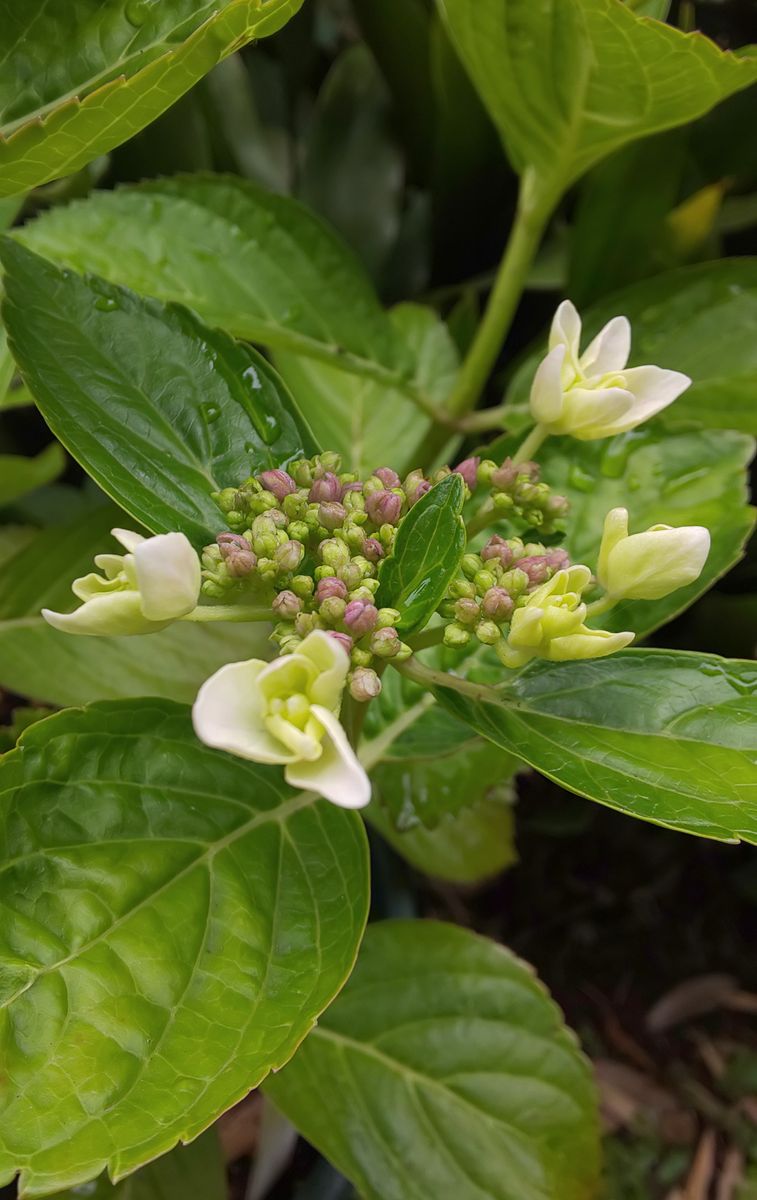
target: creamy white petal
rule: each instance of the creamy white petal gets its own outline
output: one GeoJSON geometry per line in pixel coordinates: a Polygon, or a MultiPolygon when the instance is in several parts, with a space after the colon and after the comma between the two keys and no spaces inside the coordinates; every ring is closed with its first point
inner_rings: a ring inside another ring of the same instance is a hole
{"type": "Polygon", "coordinates": [[[142,600],[142,608],[145,616],[152,620],[173,620],[189,613],[196,605],[199,597],[201,582],[201,569],[199,557],[185,535],[177,531],[143,540],[134,549],[137,583],[142,600]]]}
{"type": "Polygon", "coordinates": [[[705,527],[687,527],[654,529],[630,536],[619,542],[608,554],[606,566],[606,588],[610,595],[629,599],[652,600],[661,598],[699,578],[710,550],[710,533],[705,527]]]}
{"type": "Polygon", "coordinates": [[[589,345],[580,360],[580,367],[584,374],[589,377],[621,372],[624,370],[630,353],[631,341],[631,327],[627,317],[619,316],[609,321],[589,345]]]}
{"type": "Polygon", "coordinates": [[[115,528],[111,530],[111,534],[130,554],[134,551],[138,545],[147,540],[144,536],[136,532],[124,529],[115,528]]]}
{"type": "Polygon", "coordinates": [[[338,712],[350,664],[349,656],[341,643],[322,631],[314,631],[305,638],[296,652],[312,662],[317,672],[309,691],[310,698],[315,705],[321,705],[333,712],[338,712]]]}
{"type": "Polygon", "coordinates": [[[115,578],[123,572],[124,556],[116,554],[106,553],[95,555],[94,562],[96,567],[103,572],[108,580],[115,578]]]}
{"type": "Polygon", "coordinates": [[[530,393],[530,407],[533,418],[538,424],[549,425],[559,420],[564,408],[564,395],[562,381],[562,370],[566,354],[565,346],[560,344],[550,351],[540,364],[535,374],[530,393]]]}
{"type": "Polygon", "coordinates": [[[265,702],[258,683],[260,674],[268,664],[259,659],[225,665],[205,682],[200,689],[192,711],[193,724],[197,737],[206,744],[250,760],[270,764],[280,764],[292,761],[294,755],[268,731],[265,725],[265,702]]]}
{"type": "Polygon", "coordinates": [[[691,385],[691,379],[682,373],[649,365],[626,369],[624,376],[626,386],[634,397],[634,405],[628,415],[628,419],[615,431],[623,432],[634,427],[659,412],[678,398],[691,385]]]}
{"type": "Polygon", "coordinates": [[[278,698],[286,699],[298,692],[310,696],[310,689],[315,678],[316,670],[311,661],[300,654],[299,649],[294,653],[281,656],[266,664],[257,683],[268,701],[278,698]]]}
{"type": "Polygon", "coordinates": [[[614,633],[602,630],[596,630],[585,628],[571,635],[555,638],[550,642],[547,657],[552,661],[573,661],[603,657],[622,649],[633,641],[634,635],[631,631],[614,633]]]}
{"type": "Polygon", "coordinates": [[[166,627],[166,623],[148,621],[143,615],[137,592],[118,590],[94,596],[70,614],[57,613],[48,609],[42,609],[42,616],[53,627],[68,633],[105,636],[128,636],[156,632],[166,627]]]}
{"type": "Polygon", "coordinates": [[[561,418],[550,426],[550,431],[557,434],[569,434],[580,440],[594,440],[608,435],[607,430],[614,431],[618,422],[625,418],[634,403],[632,392],[619,387],[603,388],[591,388],[573,387],[566,394],[561,418]]]}
{"type": "Polygon", "coordinates": [[[628,537],[628,512],[625,508],[619,507],[608,512],[605,518],[601,543],[598,556],[597,577],[599,582],[603,588],[607,588],[607,582],[608,562],[610,553],[619,542],[628,537]]]}
{"type": "Polygon", "coordinates": [[[548,346],[550,351],[560,344],[565,346],[569,357],[574,363],[578,363],[581,332],[581,319],[576,308],[570,300],[564,300],[558,307],[552,321],[548,346]]]}
{"type": "Polygon", "coordinates": [[[337,717],[327,708],[315,704],[311,710],[324,727],[323,754],[316,762],[298,762],[288,765],[285,771],[287,782],[294,787],[315,791],[338,806],[348,808],[359,808],[369,804],[371,791],[369,778],[357,758],[337,717]]]}

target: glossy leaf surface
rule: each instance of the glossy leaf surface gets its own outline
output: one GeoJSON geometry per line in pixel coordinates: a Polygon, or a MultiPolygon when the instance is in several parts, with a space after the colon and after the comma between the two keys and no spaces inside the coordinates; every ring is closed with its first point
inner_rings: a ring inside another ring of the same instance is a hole
{"type": "Polygon", "coordinates": [[[14,242],[3,244],[6,295],[3,310],[14,355],[47,423],[74,456],[114,500],[154,533],[179,529],[200,545],[226,526],[210,494],[218,488],[240,484],[250,473],[281,464],[315,447],[284,386],[268,363],[257,352],[202,324],[188,310],[151,301],[97,278],[83,278],[58,268],[14,242]]]}
{"type": "Polygon", "coordinates": [[[364,829],[358,816],[285,786],[280,772],[210,750],[194,738],[188,710],[161,700],[106,703],[59,714],[32,727],[0,766],[3,842],[0,887],[9,918],[3,926],[0,985],[5,1074],[0,1088],[0,1182],[8,1182],[19,1169],[25,1195],[43,1195],[82,1182],[107,1168],[116,1179],[171,1148],[179,1139],[190,1140],[289,1056],[351,971],[366,916],[368,880],[364,829]]]}
{"type": "Polygon", "coordinates": [[[598,1145],[595,1099],[589,1069],[558,1010],[528,966],[500,946],[454,926],[430,921],[387,921],[368,927],[356,969],[347,985],[284,1070],[268,1081],[265,1091],[306,1136],[345,1174],[368,1200],[412,1200],[432,1196],[476,1200],[588,1200],[597,1193],[598,1145]]]}
{"type": "Polygon", "coordinates": [[[519,174],[531,167],[547,191],[557,195],[593,164],[631,140],[694,120],[729,95],[757,81],[757,55],[725,53],[701,34],[687,35],[660,22],[641,18],[617,0],[475,0],[438,0],[452,40],[502,136],[511,161],[519,174]]]}
{"type": "Polygon", "coordinates": [[[155,6],[146,0],[119,0],[105,5],[96,0],[79,0],[52,11],[45,0],[5,0],[0,7],[5,53],[0,72],[0,195],[13,195],[74,171],[123,142],[154,120],[228,54],[253,39],[275,33],[299,7],[302,0],[164,0],[155,6]]]}
{"type": "Polygon", "coordinates": [[[631,650],[592,662],[534,663],[499,687],[496,702],[477,701],[448,689],[438,689],[438,699],[453,715],[570,790],[632,815],[674,829],[715,839],[757,841],[757,665],[746,661],[721,659],[713,655],[655,650],[631,650]]]}
{"type": "Polygon", "coordinates": [[[411,633],[426,623],[444,596],[449,583],[456,573],[466,545],[465,529],[461,514],[465,496],[465,486],[460,475],[451,473],[428,491],[410,510],[399,527],[392,552],[382,563],[377,603],[382,607],[396,608],[403,614],[397,628],[402,633],[411,633]]]}

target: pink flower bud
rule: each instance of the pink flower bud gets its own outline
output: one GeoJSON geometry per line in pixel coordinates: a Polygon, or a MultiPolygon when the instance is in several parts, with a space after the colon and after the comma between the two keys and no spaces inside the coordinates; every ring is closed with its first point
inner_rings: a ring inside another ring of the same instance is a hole
{"type": "Polygon", "coordinates": [[[477,471],[480,461],[480,456],[474,456],[466,459],[461,462],[454,468],[454,472],[461,475],[469,489],[472,491],[477,487],[477,471]]]}
{"type": "Polygon", "coordinates": [[[318,512],[318,520],[323,527],[329,530],[333,530],[342,526],[347,517],[347,510],[342,504],[335,501],[328,502],[320,502],[318,512]]]}
{"type": "Polygon", "coordinates": [[[454,614],[456,619],[464,625],[474,624],[480,619],[480,611],[478,603],[473,598],[462,598],[457,600],[454,606],[454,614]]]}
{"type": "Polygon", "coordinates": [[[378,526],[385,524],[395,525],[399,519],[402,506],[402,498],[394,492],[384,490],[372,493],[366,498],[366,509],[371,520],[378,526]]]}
{"type": "Polygon", "coordinates": [[[374,563],[379,561],[384,555],[384,550],[380,542],[375,538],[369,538],[364,539],[362,548],[364,557],[374,563]]]}
{"type": "Polygon", "coordinates": [[[353,646],[353,639],[348,635],[339,631],[327,630],[327,635],[339,643],[348,655],[351,653],[353,646]]]}
{"type": "Polygon", "coordinates": [[[358,667],[353,673],[350,683],[350,693],[357,702],[366,702],[381,694],[381,681],[377,673],[370,668],[358,667]]]}
{"type": "Polygon", "coordinates": [[[404,488],[407,499],[408,506],[411,507],[424,495],[431,489],[431,483],[425,478],[420,470],[415,470],[406,477],[404,484],[404,488]]]}
{"type": "Polygon", "coordinates": [[[315,593],[315,599],[317,604],[321,603],[325,600],[331,598],[346,599],[347,595],[347,587],[343,581],[333,576],[329,576],[319,580],[315,593]]]}
{"type": "Polygon", "coordinates": [[[257,558],[249,543],[242,535],[229,532],[218,534],[216,540],[229,575],[236,578],[243,577],[253,570],[257,562],[257,558]]]}
{"type": "Polygon", "coordinates": [[[513,553],[511,548],[505,539],[498,535],[493,535],[482,549],[480,553],[480,558],[485,562],[492,560],[498,560],[503,568],[507,568],[511,563],[513,559],[513,553]]]}
{"type": "Polygon", "coordinates": [[[380,467],[372,473],[379,478],[387,489],[395,488],[400,486],[400,477],[391,467],[380,467]]]}
{"type": "Polygon", "coordinates": [[[371,638],[370,645],[370,649],[372,653],[380,657],[390,658],[395,656],[400,651],[401,645],[400,639],[396,629],[389,627],[385,627],[375,631],[371,638]]]}
{"type": "Polygon", "coordinates": [[[570,566],[570,557],[567,551],[561,547],[551,551],[545,556],[550,570],[554,573],[570,566]]]}
{"type": "Polygon", "coordinates": [[[526,574],[530,585],[539,585],[547,581],[552,574],[547,555],[534,555],[536,556],[524,557],[518,561],[518,568],[526,574]]]}
{"type": "Polygon", "coordinates": [[[547,502],[545,510],[547,516],[553,519],[560,518],[566,516],[570,509],[570,502],[566,497],[559,495],[552,495],[547,502]]]}
{"type": "Polygon", "coordinates": [[[316,478],[313,482],[309,492],[309,500],[313,503],[339,501],[342,497],[342,487],[336,475],[331,472],[326,472],[320,477],[316,478]]]}
{"type": "Polygon", "coordinates": [[[499,587],[491,587],[484,595],[482,602],[482,608],[486,617],[498,623],[509,620],[514,610],[514,601],[506,589],[499,587]]]}
{"type": "Polygon", "coordinates": [[[297,490],[297,485],[290,475],[282,469],[271,469],[262,473],[258,478],[263,488],[274,495],[278,501],[282,502],[286,495],[293,493],[297,490]]]}
{"type": "Polygon", "coordinates": [[[272,611],[278,618],[286,620],[292,619],[298,615],[302,608],[302,600],[289,590],[282,590],[274,599],[272,603],[272,611]]]}
{"type": "Polygon", "coordinates": [[[378,611],[372,603],[357,599],[347,604],[344,614],[344,622],[354,637],[359,638],[370,632],[375,628],[378,617],[378,611]]]}
{"type": "Polygon", "coordinates": [[[508,491],[513,487],[520,472],[520,468],[514,465],[511,458],[507,457],[499,467],[491,473],[490,483],[493,487],[503,491],[508,491]]]}

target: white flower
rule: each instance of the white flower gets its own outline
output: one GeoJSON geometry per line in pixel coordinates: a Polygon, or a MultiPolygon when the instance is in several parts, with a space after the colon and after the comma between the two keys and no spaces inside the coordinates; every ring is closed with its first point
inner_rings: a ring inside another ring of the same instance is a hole
{"type": "Polygon", "coordinates": [[[370,783],[338,720],[338,714],[350,664],[349,656],[340,642],[322,631],[311,632],[294,652],[270,663],[257,659],[225,665],[202,685],[192,710],[195,732],[202,742],[256,762],[285,765],[285,777],[290,786],[315,791],[341,807],[356,808],[366,805],[370,798],[370,783]]]}
{"type": "Polygon", "coordinates": [[[619,315],[608,322],[580,356],[581,319],[572,302],[564,301],[559,306],[552,323],[548,353],[537,370],[531,389],[530,404],[533,418],[550,434],[569,434],[580,440],[595,440],[630,430],[668,406],[689,387],[691,380],[682,373],[649,365],[626,369],[631,343],[631,329],[627,318],[619,315]]]}
{"type": "Polygon", "coordinates": [[[174,532],[147,538],[130,530],[112,529],[112,534],[128,553],[121,555],[109,553],[95,556],[95,564],[104,574],[91,573],[74,581],[71,590],[84,603],[73,612],[66,615],[43,608],[42,615],[50,625],[67,633],[118,636],[156,632],[193,610],[197,604],[201,583],[201,569],[198,556],[185,534],[174,532]]]}
{"type": "Polygon", "coordinates": [[[529,595],[524,606],[515,609],[507,639],[496,644],[496,652],[505,667],[518,668],[536,657],[554,661],[590,659],[606,656],[628,645],[634,638],[631,632],[612,632],[589,628],[584,623],[588,610],[581,597],[592,577],[588,567],[578,564],[559,571],[548,581],[529,595]]]}
{"type": "Polygon", "coordinates": [[[628,534],[628,510],[616,507],[607,514],[600,548],[597,574],[599,582],[612,599],[652,600],[660,598],[694,581],[700,576],[710,550],[710,534],[705,527],[694,526],[677,528],[662,524],[654,525],[644,532],[632,535],[628,534]]]}

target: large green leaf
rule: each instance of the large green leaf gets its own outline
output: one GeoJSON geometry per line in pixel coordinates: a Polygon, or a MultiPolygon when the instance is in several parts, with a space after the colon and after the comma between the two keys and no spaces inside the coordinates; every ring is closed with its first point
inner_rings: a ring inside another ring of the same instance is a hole
{"type": "Polygon", "coordinates": [[[4,1074],[0,1089],[0,1182],[7,1182],[19,1170],[25,1195],[44,1195],[91,1178],[107,1166],[115,1180],[200,1131],[290,1056],[351,971],[366,916],[368,877],[364,831],[359,816],[285,787],[281,773],[206,748],[194,737],[188,710],[162,700],[107,703],[61,713],[33,726],[0,765],[3,869],[0,884],[5,912],[0,980],[4,1074]]]}
{"type": "Polygon", "coordinates": [[[181,623],[149,636],[109,638],[73,636],[51,628],[39,614],[43,606],[67,612],[78,604],[70,589],[72,579],[91,570],[95,553],[118,549],[108,535],[109,528],[123,523],[123,514],[108,504],[43,532],[28,535],[0,571],[0,687],[58,705],[81,704],[97,700],[153,695],[191,703],[203,681],[225,663],[254,657],[267,658],[274,652],[267,639],[268,625],[199,626],[181,623]]]}
{"type": "Polygon", "coordinates": [[[13,241],[4,241],[0,254],[6,269],[3,312],[14,355],[48,425],[103,489],[147,528],[159,533],[179,528],[197,543],[207,542],[223,525],[222,515],[211,497],[212,490],[241,483],[249,474],[316,449],[282,382],[267,362],[253,350],[202,324],[187,310],[143,298],[97,278],[84,278],[62,270],[13,241]]]}
{"type": "Polygon", "coordinates": [[[570,790],[632,815],[678,830],[722,840],[757,841],[757,671],[754,663],[702,654],[653,650],[631,650],[601,660],[560,664],[536,662],[503,684],[492,701],[473,699],[447,688],[437,690],[437,698],[453,715],[570,790]]]}
{"type": "MultiPolygon", "coordinates": [[[[686,372],[694,384],[660,416],[668,426],[692,421],[714,428],[732,428],[757,435],[757,258],[728,259],[668,272],[606,296],[584,314],[585,340],[591,338],[613,315],[624,314],[631,320],[633,337],[630,366],[652,363],[686,372]]],[[[531,382],[543,350],[529,357],[517,372],[508,395],[517,423],[521,421],[531,382]]]]}
{"type": "Polygon", "coordinates": [[[501,134],[512,163],[520,174],[531,169],[548,195],[556,196],[593,164],[629,141],[691,121],[709,110],[721,100],[757,80],[757,55],[734,56],[699,34],[686,35],[657,21],[641,18],[617,0],[463,0],[437,0],[452,39],[501,134]]]}
{"type": "Polygon", "coordinates": [[[86,270],[163,300],[177,300],[194,308],[203,319],[242,337],[282,350],[320,359],[391,385],[412,371],[412,361],[403,339],[382,310],[371,284],[355,257],[321,221],[296,201],[273,194],[245,180],[219,176],[160,179],[139,187],[96,193],[85,201],[53,210],[17,233],[36,251],[77,270],[86,270]]]}
{"type": "Polygon", "coordinates": [[[381,563],[378,602],[381,606],[397,608],[402,614],[397,627],[402,633],[409,633],[423,626],[434,612],[446,592],[449,583],[457,571],[466,545],[465,528],[461,513],[465,497],[465,486],[459,474],[451,473],[429,490],[413,507],[401,522],[391,554],[381,563]]]}
{"type": "Polygon", "coordinates": [[[53,442],[35,457],[26,457],[18,455],[0,455],[0,506],[6,505],[28,492],[51,482],[59,476],[65,468],[66,457],[61,446],[53,442]]]}
{"type": "Polygon", "coordinates": [[[453,1197],[457,1200],[588,1200],[597,1193],[598,1137],[594,1091],[589,1068],[557,1009],[529,967],[499,945],[451,925],[428,921],[390,921],[369,926],[356,968],[348,984],[284,1070],[267,1082],[266,1091],[303,1134],[342,1171],[368,1200],[418,1200],[429,1197],[453,1197]]]}
{"type": "MultiPolygon", "coordinates": [[[[339,451],[350,470],[366,475],[380,465],[388,464],[401,473],[419,465],[410,458],[431,425],[430,418],[399,391],[305,356],[276,352],[275,365],[295,396],[318,441],[322,446],[339,451]]],[[[410,350],[415,366],[415,378],[426,394],[441,407],[451,392],[459,364],[459,357],[447,327],[431,308],[414,304],[400,304],[391,311],[390,318],[410,350]]]]}
{"type": "Polygon", "coordinates": [[[100,1176],[94,1185],[75,1188],[56,1194],[55,1200],[99,1200],[188,1200],[195,1195],[200,1200],[227,1200],[228,1188],[216,1130],[211,1129],[187,1146],[181,1146],[135,1173],[117,1185],[112,1185],[105,1176],[100,1176]]]}
{"type": "Polygon", "coordinates": [[[747,466],[755,449],[752,438],[729,431],[667,433],[664,428],[649,426],[604,442],[580,443],[556,440],[539,454],[545,477],[557,492],[569,496],[571,507],[566,545],[574,560],[596,567],[604,517],[611,508],[621,506],[629,509],[632,533],[644,530],[653,524],[704,525],[713,537],[709,556],[699,580],[658,600],[623,602],[601,619],[605,628],[632,629],[641,637],[685,609],[743,556],[743,547],[754,525],[753,511],[747,506],[747,466]]]}
{"type": "Polygon", "coordinates": [[[275,33],[301,5],[301,0],[169,0],[154,5],[147,0],[117,0],[104,6],[99,0],[76,0],[55,11],[43,0],[4,0],[0,8],[4,53],[0,71],[0,195],[12,195],[75,171],[143,129],[197,82],[222,58],[251,40],[275,33]]]}

